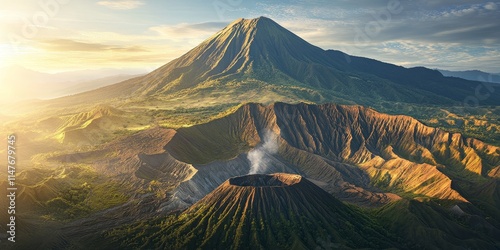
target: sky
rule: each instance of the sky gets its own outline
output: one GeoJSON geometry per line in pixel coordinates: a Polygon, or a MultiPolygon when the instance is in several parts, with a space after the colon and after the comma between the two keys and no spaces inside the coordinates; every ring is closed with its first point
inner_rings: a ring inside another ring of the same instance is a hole
{"type": "Polygon", "coordinates": [[[309,42],[324,49],[340,50],[352,55],[367,57],[407,67],[420,66],[452,70],[462,70],[477,69],[493,73],[500,73],[500,2],[480,1],[430,0],[413,1],[401,0],[288,0],[249,1],[245,0],[186,0],[182,1],[164,0],[32,0],[14,1],[0,0],[0,68],[16,65],[43,72],[59,72],[76,70],[108,68],[152,70],[180,56],[236,19],[241,18],[269,17],[309,42]]]}

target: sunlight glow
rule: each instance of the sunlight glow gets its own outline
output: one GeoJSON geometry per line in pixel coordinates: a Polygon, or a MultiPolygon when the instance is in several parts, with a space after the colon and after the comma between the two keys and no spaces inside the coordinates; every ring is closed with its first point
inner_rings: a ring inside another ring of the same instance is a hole
{"type": "Polygon", "coordinates": [[[13,50],[12,46],[9,45],[11,44],[0,44],[0,67],[5,67],[9,65],[14,57],[18,55],[18,53],[13,50]]]}

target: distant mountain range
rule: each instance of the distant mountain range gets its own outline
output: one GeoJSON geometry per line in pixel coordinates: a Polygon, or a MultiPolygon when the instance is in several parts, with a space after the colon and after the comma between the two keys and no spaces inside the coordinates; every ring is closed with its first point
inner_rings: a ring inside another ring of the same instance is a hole
{"type": "MultiPolygon", "coordinates": [[[[201,102],[214,99],[219,102],[250,101],[269,103],[276,101],[296,102],[303,101],[320,103],[325,102],[371,105],[379,105],[382,101],[437,105],[457,105],[463,103],[466,98],[473,95],[478,82],[455,78],[444,77],[439,71],[421,67],[406,68],[362,57],[349,56],[349,61],[343,52],[331,50],[326,51],[307,42],[268,18],[262,17],[254,19],[238,19],[182,56],[144,76],[66,99],[69,102],[78,102],[78,99],[101,101],[106,98],[122,97],[135,98],[170,96],[182,96],[183,100],[192,99],[201,102]]],[[[489,98],[481,101],[482,105],[500,105],[500,95],[491,95],[489,98]]]]}
{"type": "Polygon", "coordinates": [[[500,73],[489,73],[477,70],[458,71],[438,70],[445,76],[456,77],[468,80],[475,81],[487,82],[500,83],[500,73]]]}
{"type": "Polygon", "coordinates": [[[0,84],[3,90],[0,94],[3,100],[12,100],[16,101],[30,99],[50,99],[79,93],[92,90],[119,82],[138,76],[142,75],[147,72],[140,70],[125,70],[111,69],[85,70],[65,72],[51,74],[47,73],[43,73],[19,66],[12,66],[0,69],[0,84]]]}

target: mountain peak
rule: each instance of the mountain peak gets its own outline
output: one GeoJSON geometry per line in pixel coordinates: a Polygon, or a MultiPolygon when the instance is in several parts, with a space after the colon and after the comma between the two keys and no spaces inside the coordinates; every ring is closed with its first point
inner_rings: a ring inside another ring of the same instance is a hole
{"type": "Polygon", "coordinates": [[[251,19],[240,18],[236,20],[228,25],[227,27],[223,29],[220,33],[225,33],[230,32],[228,33],[236,32],[240,35],[245,35],[248,37],[249,34],[255,34],[258,32],[262,34],[267,36],[280,33],[284,31],[288,32],[287,30],[271,19],[263,16],[251,19]]]}
{"type": "MultiPolygon", "coordinates": [[[[147,80],[148,84],[140,91],[147,95],[162,92],[173,92],[197,86],[201,82],[230,77],[262,79],[253,72],[275,70],[294,75],[301,69],[307,68],[310,63],[321,63],[329,60],[324,50],[312,45],[267,17],[260,17],[252,19],[239,18],[184,55],[160,68],[151,74],[152,78],[147,80]],[[288,65],[284,62],[297,62],[293,65],[288,65]]],[[[272,77],[271,73],[258,73],[265,77],[272,77]]]]}
{"type": "Polygon", "coordinates": [[[264,16],[260,16],[260,17],[252,19],[249,20],[252,20],[257,23],[261,24],[274,25],[282,27],[279,24],[273,20],[269,18],[264,16]]]}
{"type": "Polygon", "coordinates": [[[242,18],[237,19],[228,25],[228,27],[238,24],[250,24],[263,23],[274,24],[278,25],[276,22],[271,19],[264,16],[260,16],[260,17],[248,19],[242,18]]]}

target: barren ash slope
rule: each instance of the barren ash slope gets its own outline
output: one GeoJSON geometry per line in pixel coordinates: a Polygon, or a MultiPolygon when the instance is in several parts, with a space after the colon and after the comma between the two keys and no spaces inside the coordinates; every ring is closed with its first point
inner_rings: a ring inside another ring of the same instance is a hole
{"type": "MultiPolygon", "coordinates": [[[[299,175],[280,173],[267,175],[259,174],[230,178],[201,200],[184,212],[176,219],[160,224],[153,224],[150,229],[152,233],[142,238],[124,239],[116,238],[111,240],[110,245],[116,244],[129,247],[184,249],[303,249],[326,248],[387,248],[400,246],[388,235],[387,231],[359,212],[350,208],[311,182],[299,175]]],[[[114,232],[114,236],[119,236],[118,232],[114,232]]]]}
{"type": "MultiPolygon", "coordinates": [[[[303,104],[293,105],[277,103],[267,106],[256,104],[246,104],[231,115],[205,124],[179,129],[174,137],[165,147],[167,154],[180,161],[199,166],[197,174],[190,180],[179,185],[178,192],[190,192],[186,197],[201,197],[207,193],[207,186],[215,187],[233,174],[240,175],[249,171],[248,156],[249,151],[261,148],[265,140],[275,140],[279,147],[276,154],[263,154],[269,158],[265,171],[275,171],[284,170],[301,172],[323,183],[322,187],[340,195],[350,194],[353,199],[358,195],[375,202],[384,203],[396,197],[373,197],[364,192],[352,187],[367,187],[375,183],[382,187],[429,197],[463,201],[468,200],[457,191],[461,185],[452,187],[452,180],[483,178],[495,184],[500,160],[500,149],[477,140],[426,126],[411,117],[386,115],[360,106],[346,106],[330,104],[318,105],[303,104]],[[265,134],[266,129],[279,136],[269,139],[265,134]],[[203,184],[196,184],[198,174],[203,177],[203,184]],[[220,173],[217,169],[224,168],[224,173],[220,173]],[[206,179],[211,178],[216,186],[206,179]],[[347,181],[355,186],[346,185],[347,181]]],[[[461,191],[468,192],[466,187],[461,191]]]]}

